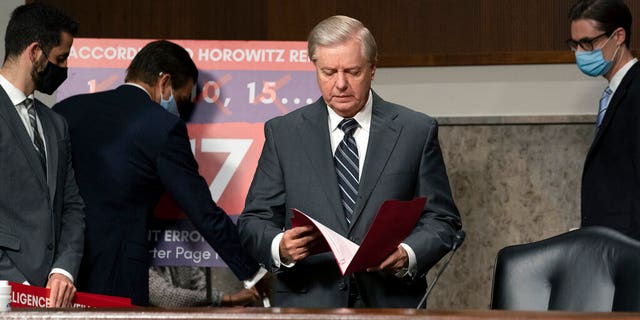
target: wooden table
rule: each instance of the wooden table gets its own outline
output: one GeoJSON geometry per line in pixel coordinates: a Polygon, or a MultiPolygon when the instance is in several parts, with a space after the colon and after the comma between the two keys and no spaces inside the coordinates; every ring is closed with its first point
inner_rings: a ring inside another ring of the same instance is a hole
{"type": "Polygon", "coordinates": [[[222,319],[245,320],[253,319],[322,320],[345,319],[351,320],[404,319],[447,320],[502,319],[632,319],[640,319],[640,313],[583,313],[561,312],[531,312],[490,310],[476,311],[472,310],[454,311],[432,311],[407,309],[317,309],[277,308],[199,308],[177,309],[140,308],[130,309],[17,309],[0,314],[0,319],[163,319],[222,319]]]}

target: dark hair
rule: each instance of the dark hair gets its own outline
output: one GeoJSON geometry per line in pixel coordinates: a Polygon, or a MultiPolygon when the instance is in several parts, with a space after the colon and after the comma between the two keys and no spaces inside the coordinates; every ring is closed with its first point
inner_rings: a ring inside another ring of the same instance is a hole
{"type": "Polygon", "coordinates": [[[188,52],[182,47],[174,43],[164,40],[158,40],[149,43],[138,52],[132,61],[127,70],[125,81],[130,81],[137,80],[152,86],[156,84],[159,78],[160,73],[167,73],[171,75],[171,82],[174,89],[181,88],[187,84],[189,80],[197,81],[198,71],[188,52]]]}
{"type": "Polygon", "coordinates": [[[580,0],[571,7],[569,15],[570,21],[585,19],[590,19],[597,22],[599,29],[605,32],[609,37],[617,28],[622,27],[626,33],[625,45],[629,48],[631,36],[631,32],[632,16],[628,7],[622,0],[580,0]]]}
{"type": "Polygon", "coordinates": [[[77,34],[79,24],[70,17],[58,9],[41,3],[33,3],[20,6],[13,11],[5,33],[5,56],[4,61],[11,57],[19,56],[32,42],[38,42],[43,51],[47,53],[54,47],[58,46],[61,41],[61,33],[66,32],[74,36],[77,34]]]}

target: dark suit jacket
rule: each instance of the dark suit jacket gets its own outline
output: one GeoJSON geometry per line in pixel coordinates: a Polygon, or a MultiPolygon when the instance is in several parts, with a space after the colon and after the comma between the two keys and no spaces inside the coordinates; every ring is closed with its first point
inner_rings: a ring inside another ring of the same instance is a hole
{"type": "Polygon", "coordinates": [[[297,208],[356,243],[361,242],[380,206],[387,199],[409,200],[415,197],[426,196],[428,200],[420,220],[410,235],[403,241],[416,252],[418,273],[415,278],[400,278],[380,273],[357,273],[356,278],[360,292],[366,305],[372,307],[416,307],[426,288],[425,273],[449,250],[455,231],[461,227],[459,214],[453,201],[447,176],[437,137],[437,125],[435,120],[425,115],[385,101],[374,93],[369,143],[359,186],[359,194],[353,220],[350,226],[345,222],[330,143],[326,105],[322,99],[284,116],[270,120],[265,125],[266,142],[247,198],[245,208],[238,221],[242,242],[258,261],[278,272],[274,300],[275,306],[320,307],[347,307],[349,279],[342,276],[332,254],[324,253],[311,256],[300,261],[292,268],[274,269],[270,248],[273,238],[284,229],[291,228],[291,208],[297,208]]]}
{"type": "Polygon", "coordinates": [[[21,282],[28,281],[31,285],[45,286],[52,268],[62,268],[75,277],[78,271],[83,249],[84,223],[83,203],[78,191],[71,162],[70,143],[67,125],[63,118],[51,111],[47,106],[36,100],[35,108],[43,128],[43,133],[47,151],[47,177],[45,177],[37,152],[13,104],[4,90],[0,86],[0,173],[1,177],[0,182],[0,279],[21,282]]]}
{"type": "Polygon", "coordinates": [[[612,228],[640,240],[640,63],[636,63],[626,74],[611,99],[601,126],[596,135],[586,158],[583,172],[581,201],[582,221],[582,226],[600,225],[612,228]]]}
{"type": "Polygon", "coordinates": [[[148,223],[161,196],[166,190],[184,211],[194,225],[228,265],[238,278],[243,280],[251,277],[259,267],[242,249],[234,223],[213,201],[207,184],[198,172],[198,165],[192,153],[186,126],[182,120],[166,111],[151,99],[145,91],[131,85],[123,85],[114,90],[71,97],[57,104],[54,109],[67,119],[72,137],[74,162],[79,186],[86,203],[86,216],[87,224],[85,250],[78,281],[78,289],[83,291],[129,297],[135,305],[148,305],[148,270],[150,265],[149,246],[147,239],[148,223]]]}

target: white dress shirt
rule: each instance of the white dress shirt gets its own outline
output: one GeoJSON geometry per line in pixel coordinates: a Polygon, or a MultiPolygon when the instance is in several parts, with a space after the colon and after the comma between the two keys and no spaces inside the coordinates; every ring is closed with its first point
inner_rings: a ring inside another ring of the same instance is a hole
{"type": "MultiPolygon", "coordinates": [[[[27,97],[22,91],[18,89],[5,78],[4,76],[0,75],[0,85],[8,95],[12,103],[15,107],[29,136],[32,143],[35,148],[34,139],[34,134],[32,126],[31,126],[27,108],[23,103],[27,97]]],[[[41,122],[36,111],[36,118],[38,129],[41,135],[43,142],[45,151],[45,155],[47,155],[47,146],[45,137],[41,122]]],[[[33,101],[35,109],[35,99],[33,93],[28,96],[33,101]]]]}
{"type": "MultiPolygon", "coordinates": [[[[629,70],[638,60],[636,57],[628,62],[620,69],[616,72],[609,83],[609,88],[611,89],[612,93],[611,92],[611,97],[613,96],[617,88],[626,74],[629,70]]],[[[611,99],[609,99],[610,103],[611,99]]]]}

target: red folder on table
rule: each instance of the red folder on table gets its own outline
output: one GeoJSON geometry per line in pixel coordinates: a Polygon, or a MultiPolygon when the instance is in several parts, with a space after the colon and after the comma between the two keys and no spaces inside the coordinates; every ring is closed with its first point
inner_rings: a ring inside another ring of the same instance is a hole
{"type": "MultiPolygon", "coordinates": [[[[50,289],[10,282],[11,288],[11,308],[43,308],[47,307],[50,291],[50,289]]],[[[77,308],[128,308],[133,307],[129,298],[79,292],[76,292],[75,296],[72,302],[72,307],[77,308]]]]}
{"type": "Polygon", "coordinates": [[[313,248],[312,254],[328,251],[333,253],[343,275],[364,270],[378,265],[388,257],[409,234],[416,224],[426,203],[426,198],[422,197],[408,201],[388,200],[383,203],[360,246],[293,207],[292,223],[293,227],[312,225],[322,234],[323,240],[313,248]]]}

